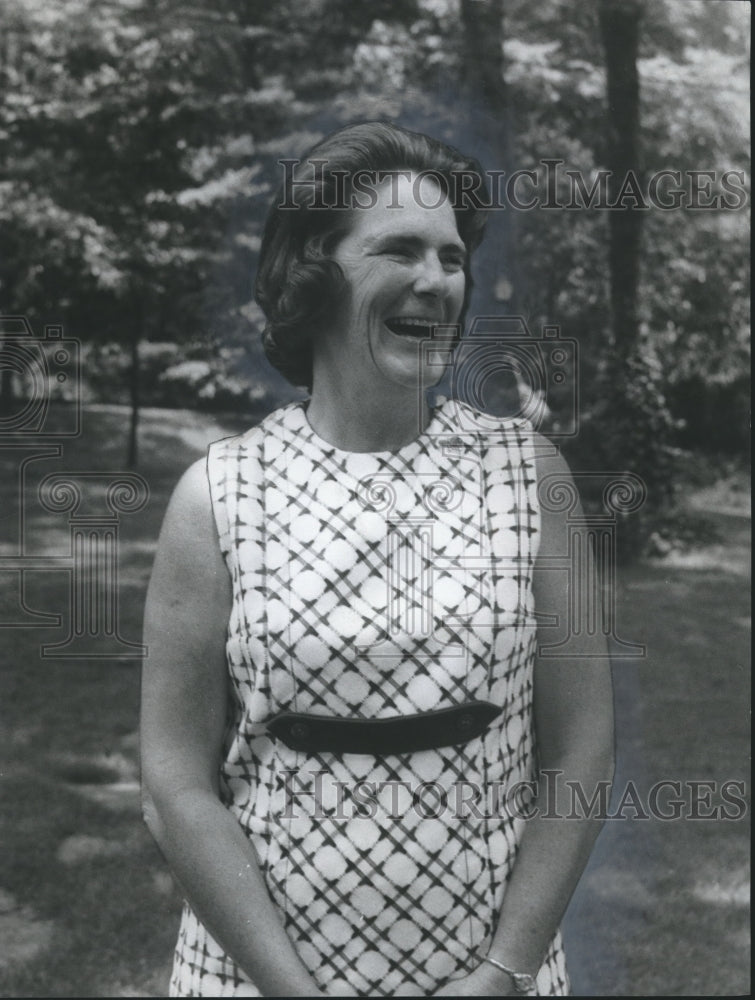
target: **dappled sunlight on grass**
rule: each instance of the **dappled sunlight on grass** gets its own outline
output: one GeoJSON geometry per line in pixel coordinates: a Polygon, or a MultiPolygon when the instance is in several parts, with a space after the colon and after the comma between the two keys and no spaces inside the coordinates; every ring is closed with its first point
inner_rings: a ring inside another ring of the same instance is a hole
{"type": "MultiPolygon", "coordinates": [[[[22,595],[29,609],[62,616],[60,627],[5,628],[0,631],[0,694],[3,726],[0,736],[4,800],[0,831],[5,847],[0,859],[0,897],[0,934],[19,943],[14,960],[0,967],[0,995],[164,995],[180,909],[180,896],[140,817],[137,779],[139,674],[136,661],[42,659],[40,646],[61,641],[69,629],[69,573],[63,568],[27,571],[22,595]]],[[[749,542],[749,521],[710,512],[718,534],[714,543],[691,548],[686,562],[675,557],[635,565],[620,573],[617,597],[618,635],[648,647],[645,658],[615,663],[619,774],[647,786],[663,778],[727,780],[745,775],[749,749],[749,700],[748,595],[742,568],[749,542]]],[[[726,823],[635,821],[608,823],[571,907],[574,953],[595,981],[612,984],[616,993],[653,995],[689,989],[691,969],[700,992],[715,992],[722,965],[732,973],[723,986],[736,992],[746,950],[746,911],[742,903],[749,846],[746,820],[726,823]]],[[[244,429],[246,421],[180,411],[143,411],[139,473],[149,485],[149,503],[120,520],[118,613],[121,635],[134,642],[140,638],[144,597],[160,525],[171,489],[185,468],[203,453],[207,442],[244,429]]],[[[36,466],[28,484],[28,552],[59,555],[68,551],[69,517],[40,510],[35,486],[50,470],[123,469],[127,412],[120,406],[87,407],[82,438],[65,444],[63,460],[36,466]]],[[[0,480],[0,511],[14,510],[16,481],[6,460],[0,480]]],[[[10,614],[19,607],[14,574],[5,573],[0,612],[10,614]]],[[[0,552],[14,551],[16,521],[0,520],[0,552]]]]}
{"type": "Polygon", "coordinates": [[[746,868],[735,872],[727,873],[723,875],[719,872],[715,872],[708,881],[699,881],[693,891],[694,896],[702,902],[717,905],[748,908],[750,904],[750,883],[749,872],[746,868]]]}

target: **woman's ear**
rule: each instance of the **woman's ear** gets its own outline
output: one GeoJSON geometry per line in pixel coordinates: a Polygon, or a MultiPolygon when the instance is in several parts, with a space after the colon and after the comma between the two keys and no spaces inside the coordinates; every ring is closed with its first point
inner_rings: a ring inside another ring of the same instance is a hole
{"type": "Polygon", "coordinates": [[[320,261],[327,257],[332,250],[328,245],[330,233],[326,234],[318,234],[307,238],[304,244],[302,257],[305,262],[311,262],[320,261]]]}
{"type": "Polygon", "coordinates": [[[345,234],[346,227],[337,227],[321,233],[311,236],[305,241],[303,255],[304,261],[318,261],[331,258],[338,244],[345,234]]]}

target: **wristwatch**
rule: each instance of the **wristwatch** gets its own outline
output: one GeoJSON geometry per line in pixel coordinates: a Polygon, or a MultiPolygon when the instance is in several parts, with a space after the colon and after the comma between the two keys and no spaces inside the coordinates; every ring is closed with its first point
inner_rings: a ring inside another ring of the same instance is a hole
{"type": "Polygon", "coordinates": [[[520,994],[525,994],[535,989],[535,979],[532,975],[525,973],[517,972],[507,967],[499,961],[489,956],[485,956],[482,960],[490,964],[509,975],[513,982],[515,991],[520,994]]]}

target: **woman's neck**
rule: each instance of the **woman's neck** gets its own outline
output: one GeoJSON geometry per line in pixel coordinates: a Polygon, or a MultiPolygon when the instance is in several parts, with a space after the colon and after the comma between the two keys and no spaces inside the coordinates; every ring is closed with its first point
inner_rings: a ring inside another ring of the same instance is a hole
{"type": "Polygon", "coordinates": [[[353,390],[347,391],[345,385],[323,387],[316,380],[307,410],[307,417],[310,425],[321,438],[341,450],[360,452],[395,451],[417,438],[430,422],[430,410],[423,393],[396,386],[397,391],[385,393],[384,397],[376,398],[375,392],[361,393],[353,390]]]}

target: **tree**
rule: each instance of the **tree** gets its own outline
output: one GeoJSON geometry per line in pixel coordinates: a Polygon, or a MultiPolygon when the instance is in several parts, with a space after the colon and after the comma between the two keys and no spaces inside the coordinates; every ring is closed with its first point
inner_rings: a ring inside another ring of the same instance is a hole
{"type": "MultiPolygon", "coordinates": [[[[254,196],[272,189],[261,162],[250,166],[250,154],[296,114],[296,101],[279,72],[281,64],[295,66],[290,50],[303,44],[284,30],[293,22],[291,5],[279,5],[272,15],[264,5],[198,4],[189,9],[173,0],[137,0],[127,5],[80,0],[57,10],[35,0],[17,0],[1,16],[12,29],[13,58],[5,61],[6,88],[0,119],[10,150],[0,191],[0,213],[12,250],[0,268],[0,287],[6,311],[42,315],[45,303],[84,340],[111,339],[127,344],[132,361],[128,464],[135,465],[139,398],[139,342],[146,337],[205,342],[211,351],[221,330],[226,339],[249,324],[239,312],[250,299],[251,274],[262,211],[254,196]]],[[[5,378],[4,399],[8,400],[9,378],[5,378]]]]}
{"type": "MultiPolygon", "coordinates": [[[[643,0],[600,0],[599,17],[605,56],[608,103],[606,161],[609,171],[609,199],[612,204],[620,204],[629,177],[637,177],[637,188],[642,189],[642,178],[640,140],[640,102],[638,60],[640,29],[644,5],[643,0]]],[[[610,296],[611,300],[614,348],[621,356],[631,353],[635,346],[638,332],[637,300],[642,223],[642,213],[630,199],[629,205],[609,213],[610,296]]]]}
{"type": "MultiPolygon", "coordinates": [[[[479,138],[486,135],[494,169],[503,170],[506,176],[510,175],[516,162],[515,147],[516,138],[512,118],[504,64],[504,10],[502,0],[480,3],[475,0],[461,0],[462,49],[461,74],[462,90],[474,130],[479,138]]],[[[485,256],[488,263],[482,275],[487,287],[487,294],[483,293],[484,311],[503,310],[515,314],[522,297],[517,272],[517,227],[515,214],[504,216],[497,212],[488,221],[489,232],[485,256]]]]}
{"type": "MultiPolygon", "coordinates": [[[[647,173],[669,167],[747,170],[746,101],[747,54],[731,4],[662,0],[643,6],[634,41],[618,22],[641,9],[637,3],[508,0],[493,0],[380,0],[370,4],[336,0],[309,0],[305,18],[294,0],[270,4],[255,0],[196,0],[188,7],[177,0],[72,0],[63,6],[43,0],[8,0],[0,9],[0,141],[0,211],[5,253],[0,261],[0,295],[4,312],[29,313],[34,323],[62,322],[88,345],[123,344],[122,355],[145,355],[145,341],[177,344],[187,361],[206,363],[227,385],[237,373],[256,393],[268,390],[270,405],[281,398],[282,385],[262,362],[251,287],[261,228],[283,156],[297,156],[326,132],[359,118],[388,118],[446,139],[494,170],[534,169],[539,207],[523,212],[510,207],[492,212],[489,237],[477,257],[473,311],[522,311],[534,332],[544,321],[580,343],[584,462],[607,462],[593,447],[625,376],[608,370],[620,353],[653,360],[653,380],[686,415],[693,377],[717,392],[734,383],[746,352],[746,229],[739,213],[678,211],[608,212],[595,208],[563,212],[542,208],[552,193],[569,202],[568,168],[589,182],[608,166],[619,179],[631,164],[640,176],[639,152],[626,147],[626,135],[642,141],[647,173]],[[643,86],[633,113],[624,89],[606,112],[606,76],[632,73],[643,86]],[[562,162],[551,193],[545,159],[562,162]],[[606,139],[624,100],[627,115],[609,143],[606,139]]],[[[553,395],[554,422],[571,401],[553,395]]]]}

